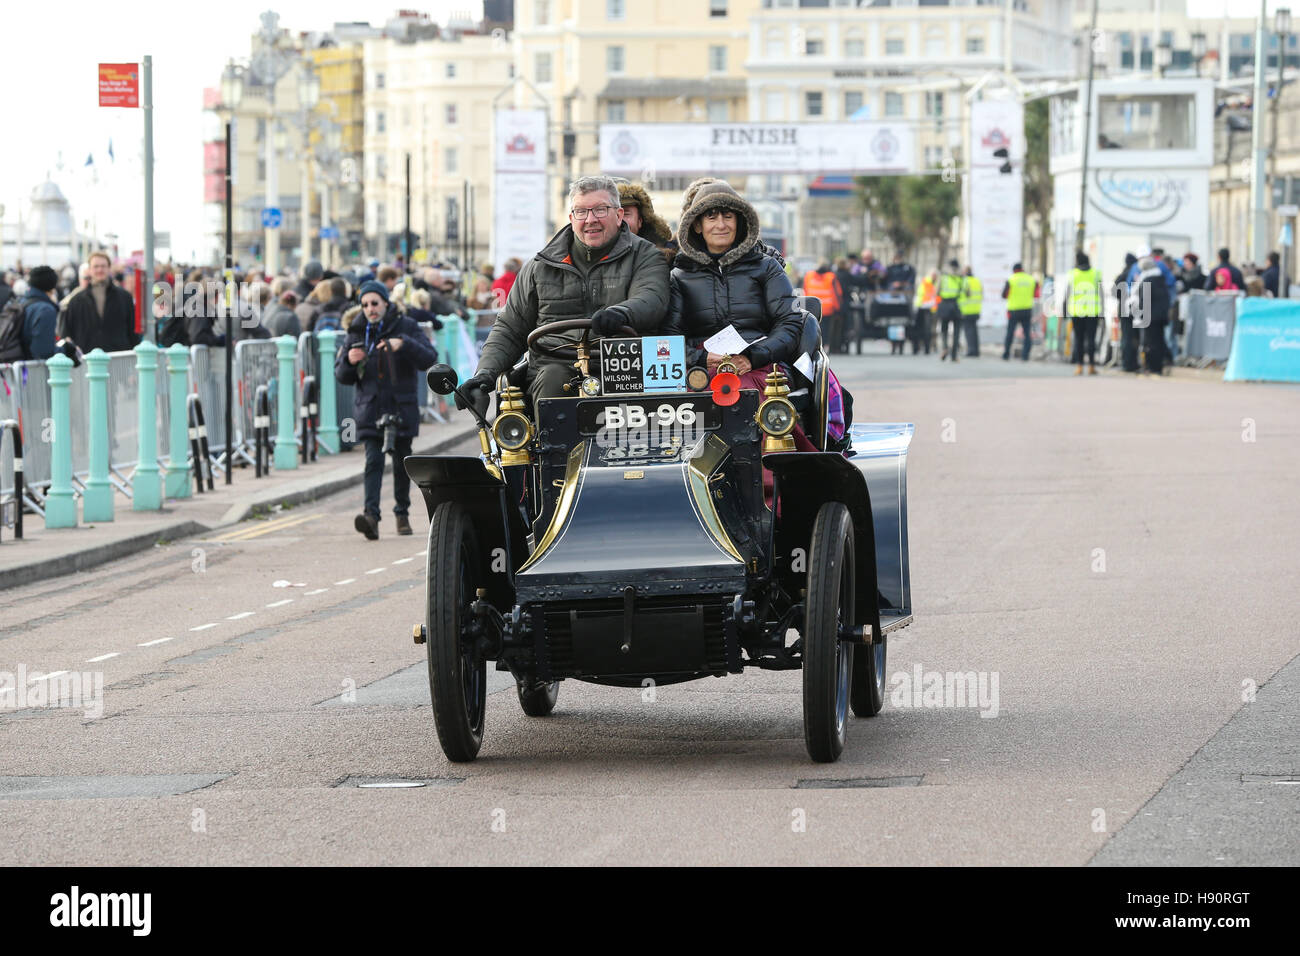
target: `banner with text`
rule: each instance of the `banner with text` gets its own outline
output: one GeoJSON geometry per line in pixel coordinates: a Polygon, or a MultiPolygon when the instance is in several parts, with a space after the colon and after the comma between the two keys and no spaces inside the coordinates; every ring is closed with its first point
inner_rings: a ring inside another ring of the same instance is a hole
{"type": "Polygon", "coordinates": [[[1300,382],[1300,302],[1253,297],[1237,299],[1237,314],[1230,354],[1224,376],[1224,381],[1243,380],[1300,382]]]}
{"type": "Polygon", "coordinates": [[[514,257],[525,263],[538,252],[547,240],[547,160],[548,156],[547,115],[544,110],[499,110],[494,115],[491,261],[500,272],[506,259],[514,257]]]}
{"type": "Polygon", "coordinates": [[[99,63],[98,68],[98,106],[103,107],[116,107],[139,108],[139,68],[137,63],[99,63]]]}
{"type": "Polygon", "coordinates": [[[901,123],[875,122],[826,122],[822,123],[688,124],[601,124],[600,131],[601,171],[644,181],[661,174],[685,175],[690,174],[860,174],[904,173],[914,171],[914,134],[910,127],[901,123]]]}
{"type": "Polygon", "coordinates": [[[996,325],[1006,320],[1005,302],[1000,295],[1003,284],[1022,255],[1024,137],[1022,108],[1018,102],[1006,100],[982,100],[971,103],[969,152],[970,168],[966,183],[966,245],[973,274],[982,280],[984,290],[981,323],[996,325]]]}

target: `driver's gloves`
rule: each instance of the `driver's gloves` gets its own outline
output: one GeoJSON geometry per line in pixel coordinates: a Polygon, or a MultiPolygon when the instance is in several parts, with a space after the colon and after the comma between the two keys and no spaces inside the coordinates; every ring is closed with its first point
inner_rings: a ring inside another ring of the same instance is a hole
{"type": "MultiPolygon", "coordinates": [[[[495,384],[496,376],[490,372],[480,371],[464,382],[462,390],[470,395],[474,405],[480,416],[485,416],[490,403],[491,391],[495,384]]],[[[456,406],[462,410],[468,410],[467,406],[458,392],[455,399],[456,406]]]]}
{"type": "Polygon", "coordinates": [[[597,336],[604,337],[617,335],[627,322],[622,312],[611,308],[602,308],[594,313],[591,318],[591,329],[597,336]]]}

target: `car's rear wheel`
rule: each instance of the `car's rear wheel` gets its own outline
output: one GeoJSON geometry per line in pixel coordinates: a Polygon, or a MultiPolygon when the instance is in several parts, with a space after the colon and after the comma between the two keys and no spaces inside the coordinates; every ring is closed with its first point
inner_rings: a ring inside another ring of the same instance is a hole
{"type": "Polygon", "coordinates": [[[883,707],[887,646],[885,637],[880,634],[872,645],[860,645],[855,647],[850,700],[853,714],[860,718],[875,716],[883,707]]]}
{"type": "Polygon", "coordinates": [[[426,590],[428,672],[434,718],[439,741],[448,759],[457,762],[473,761],[479,752],[483,736],[486,696],[486,660],[477,650],[475,640],[463,634],[476,593],[479,558],[477,539],[468,515],[460,504],[450,500],[437,506],[430,525],[426,590]]]}
{"type": "Polygon", "coordinates": [[[834,762],[840,755],[846,741],[854,645],[840,640],[841,625],[854,622],[854,543],[852,519],[846,506],[839,502],[827,502],[821,506],[815,521],[810,542],[803,640],[803,693],[805,742],[809,755],[817,762],[834,762]]]}
{"type": "Polygon", "coordinates": [[[525,714],[531,717],[544,717],[551,714],[557,702],[559,681],[545,682],[534,680],[529,682],[517,684],[517,692],[520,704],[525,714]]]}

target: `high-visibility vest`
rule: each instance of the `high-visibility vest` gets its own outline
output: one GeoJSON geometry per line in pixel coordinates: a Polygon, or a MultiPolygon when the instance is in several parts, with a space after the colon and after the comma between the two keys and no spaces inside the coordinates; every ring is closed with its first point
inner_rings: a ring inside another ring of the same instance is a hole
{"type": "Polygon", "coordinates": [[[955,299],[960,295],[961,279],[955,274],[946,272],[941,274],[939,288],[939,297],[944,300],[955,299]]]}
{"type": "Polygon", "coordinates": [[[806,295],[814,296],[821,301],[824,317],[840,312],[840,301],[835,289],[835,274],[831,272],[820,273],[816,272],[809,272],[804,279],[803,288],[806,295]]]}
{"type": "Polygon", "coordinates": [[[1082,270],[1075,267],[1070,274],[1070,285],[1071,293],[1069,305],[1069,315],[1073,317],[1093,317],[1101,315],[1100,276],[1099,271],[1095,269],[1082,270]]]}
{"type": "Polygon", "coordinates": [[[1022,271],[1011,274],[1008,280],[1009,288],[1007,302],[1008,311],[1032,310],[1034,305],[1035,291],[1037,284],[1034,277],[1022,271]]]}
{"type": "Polygon", "coordinates": [[[914,297],[914,308],[918,310],[927,309],[933,309],[937,302],[937,294],[935,283],[927,276],[921,280],[914,297]]]}
{"type": "Polygon", "coordinates": [[[981,280],[974,276],[966,276],[962,282],[958,302],[959,310],[962,315],[977,315],[981,312],[983,295],[982,284],[981,280]]]}

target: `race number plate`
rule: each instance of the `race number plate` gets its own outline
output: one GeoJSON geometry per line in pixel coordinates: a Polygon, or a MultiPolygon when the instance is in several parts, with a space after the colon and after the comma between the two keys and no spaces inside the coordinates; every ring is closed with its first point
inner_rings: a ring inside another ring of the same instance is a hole
{"type": "Polygon", "coordinates": [[[680,336],[661,335],[636,338],[603,338],[600,343],[600,370],[603,394],[634,394],[685,391],[684,337],[680,336]]]}
{"type": "Polygon", "coordinates": [[[581,435],[588,436],[604,432],[612,438],[624,433],[633,434],[646,431],[694,433],[716,429],[721,425],[721,413],[707,392],[686,398],[649,398],[640,400],[610,401],[587,400],[579,402],[577,413],[578,430],[581,435]]]}

